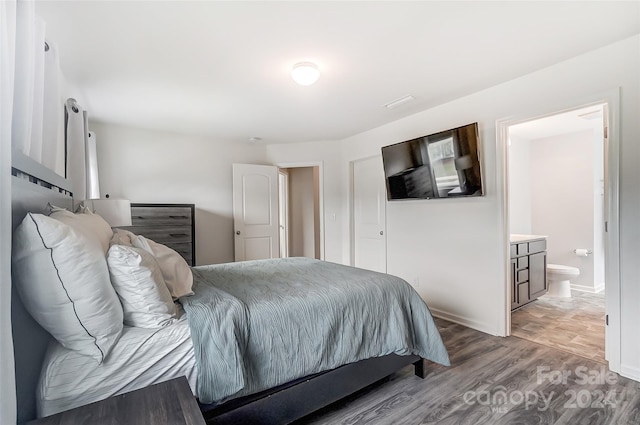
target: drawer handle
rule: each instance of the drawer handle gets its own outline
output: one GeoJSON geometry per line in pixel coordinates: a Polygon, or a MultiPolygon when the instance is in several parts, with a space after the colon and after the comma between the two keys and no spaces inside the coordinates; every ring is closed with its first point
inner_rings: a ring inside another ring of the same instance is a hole
{"type": "Polygon", "coordinates": [[[181,234],[168,234],[173,237],[185,236],[185,237],[190,235],[183,233],[179,233],[181,234]]]}
{"type": "Polygon", "coordinates": [[[174,215],[170,215],[169,218],[174,219],[185,219],[189,217],[182,215],[178,216],[174,215]]]}
{"type": "Polygon", "coordinates": [[[145,219],[145,217],[141,216],[134,216],[131,218],[140,219],[145,219]]]}

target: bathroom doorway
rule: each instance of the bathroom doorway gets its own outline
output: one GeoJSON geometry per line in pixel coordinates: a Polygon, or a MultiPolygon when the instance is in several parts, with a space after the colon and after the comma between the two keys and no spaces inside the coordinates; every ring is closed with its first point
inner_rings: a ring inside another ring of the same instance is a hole
{"type": "Polygon", "coordinates": [[[546,263],[572,274],[565,279],[563,290],[558,290],[558,282],[551,282],[552,287],[550,292],[514,310],[511,315],[511,335],[531,340],[605,363],[606,279],[605,260],[607,243],[605,227],[607,219],[607,155],[608,107],[606,103],[598,103],[520,122],[507,127],[508,140],[505,159],[508,171],[507,189],[509,234],[544,236],[546,241],[546,263]]]}

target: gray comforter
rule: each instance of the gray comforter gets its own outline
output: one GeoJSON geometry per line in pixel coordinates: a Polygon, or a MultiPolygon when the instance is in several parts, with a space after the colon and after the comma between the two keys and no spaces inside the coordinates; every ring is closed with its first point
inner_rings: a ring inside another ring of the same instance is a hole
{"type": "Polygon", "coordinates": [[[180,298],[189,319],[198,370],[197,394],[202,403],[211,403],[260,391],[308,375],[367,358],[394,353],[401,355],[414,354],[445,365],[449,364],[448,355],[427,306],[409,284],[397,277],[306,258],[250,261],[198,267],[193,268],[195,295],[180,298]]]}

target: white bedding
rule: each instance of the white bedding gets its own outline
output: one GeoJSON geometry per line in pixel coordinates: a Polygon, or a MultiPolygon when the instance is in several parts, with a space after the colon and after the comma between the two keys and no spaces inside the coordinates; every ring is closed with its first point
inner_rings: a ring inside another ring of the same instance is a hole
{"type": "Polygon", "coordinates": [[[36,396],[39,417],[46,416],[113,396],[181,376],[186,376],[195,395],[197,376],[195,359],[188,321],[183,313],[181,318],[171,325],[158,329],[136,328],[125,326],[121,336],[101,366],[92,358],[64,348],[56,342],[52,343],[45,357],[36,396]]]}

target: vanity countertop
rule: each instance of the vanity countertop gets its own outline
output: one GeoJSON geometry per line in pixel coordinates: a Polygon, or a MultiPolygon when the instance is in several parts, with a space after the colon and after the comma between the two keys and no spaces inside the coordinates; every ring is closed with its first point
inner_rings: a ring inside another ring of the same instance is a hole
{"type": "Polygon", "coordinates": [[[517,234],[511,234],[510,237],[510,242],[513,243],[530,242],[530,241],[546,239],[548,237],[545,235],[537,235],[517,234]]]}

